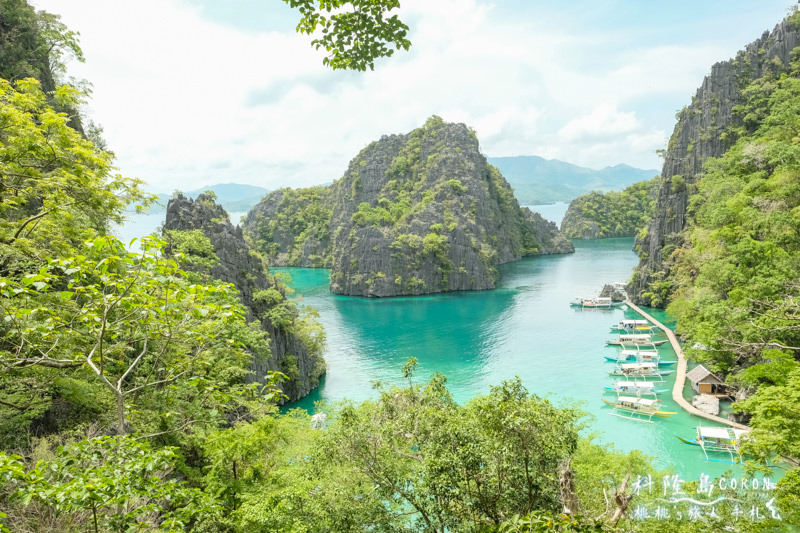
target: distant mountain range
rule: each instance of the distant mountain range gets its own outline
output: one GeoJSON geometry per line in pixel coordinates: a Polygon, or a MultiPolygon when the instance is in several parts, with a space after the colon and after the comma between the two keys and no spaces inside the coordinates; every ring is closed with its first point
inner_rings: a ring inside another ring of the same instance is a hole
{"type": "Polygon", "coordinates": [[[549,160],[538,156],[516,156],[514,157],[488,157],[488,162],[498,168],[514,190],[515,196],[522,205],[546,204],[557,202],[569,202],[575,198],[593,191],[606,192],[613,190],[619,191],[636,182],[650,179],[660,174],[658,170],[639,169],[623,164],[596,170],[553,159],[549,160]]]}
{"type": "MultiPolygon", "coordinates": [[[[191,198],[195,198],[205,191],[213,191],[217,197],[217,203],[223,206],[228,213],[241,212],[247,212],[264,197],[270,191],[262,187],[243,184],[229,183],[213,185],[190,191],[182,191],[184,195],[191,198]]],[[[165,210],[171,195],[165,194],[158,194],[157,204],[150,208],[149,212],[154,214],[165,210]]]]}
{"type": "MultiPolygon", "coordinates": [[[[593,191],[606,192],[613,190],[619,191],[636,182],[651,179],[660,173],[656,170],[644,170],[622,164],[597,170],[579,166],[558,160],[550,160],[537,156],[517,156],[513,157],[488,157],[488,162],[498,168],[514,190],[514,194],[522,205],[546,204],[560,202],[568,203],[575,198],[593,191]]],[[[264,187],[232,183],[213,185],[190,191],[182,191],[185,196],[195,198],[204,191],[211,190],[217,195],[217,203],[222,205],[228,213],[248,211],[262,199],[270,191],[264,187]]],[[[165,210],[171,195],[159,193],[157,204],[148,211],[154,214],[165,210]]]]}

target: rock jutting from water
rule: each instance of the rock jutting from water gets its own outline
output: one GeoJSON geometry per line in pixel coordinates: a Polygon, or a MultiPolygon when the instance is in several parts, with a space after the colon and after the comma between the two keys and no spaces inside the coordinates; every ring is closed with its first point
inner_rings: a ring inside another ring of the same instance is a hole
{"type": "Polygon", "coordinates": [[[627,295],[624,289],[613,284],[605,284],[599,295],[599,297],[611,298],[613,302],[622,302],[627,299],[627,295]]]}
{"type": "Polygon", "coordinates": [[[218,260],[212,267],[187,265],[183,268],[207,274],[211,279],[233,284],[239,290],[241,301],[247,312],[247,322],[258,320],[262,330],[269,334],[270,358],[253,358],[250,365],[251,375],[249,379],[256,382],[264,382],[269,372],[281,372],[289,378],[279,385],[289,401],[295,401],[306,396],[309,392],[318,386],[319,379],[325,370],[325,364],[320,354],[311,354],[299,337],[292,330],[291,326],[271,319],[278,314],[274,310],[279,306],[285,307],[286,298],[280,286],[268,272],[262,260],[251,249],[245,241],[240,227],[231,225],[227,212],[210,197],[202,193],[195,201],[180,194],[168,202],[164,231],[168,236],[171,231],[187,232],[199,229],[209,241],[218,260]],[[260,297],[267,292],[270,298],[260,297]]]}
{"type": "Polygon", "coordinates": [[[421,127],[405,135],[387,135],[365,147],[352,161],[344,175],[328,187],[274,191],[248,213],[244,220],[245,233],[256,248],[264,254],[272,265],[323,267],[331,268],[330,290],[337,294],[377,297],[426,294],[449,291],[494,289],[497,276],[496,266],[527,256],[574,252],[574,248],[553,223],[520,206],[507,182],[481,153],[475,132],[463,124],[445,123],[440,117],[432,117],[421,127]]]}

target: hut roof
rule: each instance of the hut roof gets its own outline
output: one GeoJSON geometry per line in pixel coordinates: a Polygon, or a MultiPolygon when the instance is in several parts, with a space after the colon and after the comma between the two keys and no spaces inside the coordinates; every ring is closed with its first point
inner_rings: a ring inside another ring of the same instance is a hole
{"type": "Polygon", "coordinates": [[[721,380],[710,371],[702,365],[699,365],[687,373],[686,377],[693,383],[698,383],[702,381],[707,381],[723,384],[723,381],[721,380]]]}

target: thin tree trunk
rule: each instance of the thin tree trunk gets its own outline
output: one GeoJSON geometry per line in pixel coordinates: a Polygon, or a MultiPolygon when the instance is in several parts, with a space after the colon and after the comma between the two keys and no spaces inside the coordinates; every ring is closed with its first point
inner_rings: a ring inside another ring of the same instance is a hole
{"type": "Polygon", "coordinates": [[[626,511],[630,503],[633,498],[633,494],[625,494],[625,492],[630,476],[627,475],[620,487],[616,492],[614,496],[615,502],[617,506],[609,522],[612,527],[615,527],[626,511]]]}
{"type": "Polygon", "coordinates": [[[119,435],[123,435],[127,434],[126,427],[125,413],[124,406],[124,401],[123,396],[121,392],[117,391],[116,399],[117,401],[117,413],[118,421],[117,419],[118,426],[117,430],[119,435]]]}
{"type": "Polygon", "coordinates": [[[573,473],[571,469],[571,459],[568,459],[562,466],[562,471],[560,479],[560,498],[562,506],[562,513],[571,516],[577,514],[580,509],[580,505],[575,486],[573,473]]]}
{"type": "Polygon", "coordinates": [[[96,505],[92,504],[93,521],[94,525],[94,533],[98,533],[98,527],[96,509],[96,505]]]}

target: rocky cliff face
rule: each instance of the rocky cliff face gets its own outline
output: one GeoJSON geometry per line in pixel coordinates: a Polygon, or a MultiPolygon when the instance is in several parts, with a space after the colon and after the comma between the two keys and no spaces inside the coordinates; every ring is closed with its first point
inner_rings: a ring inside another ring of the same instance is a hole
{"type": "Polygon", "coordinates": [[[330,253],[331,242],[330,235],[330,222],[332,214],[332,187],[321,186],[304,189],[295,189],[285,188],[272,192],[250,210],[244,220],[245,231],[255,248],[267,256],[270,264],[278,266],[329,267],[331,262],[330,253]]]}
{"type": "Polygon", "coordinates": [[[656,306],[665,304],[663,291],[669,289],[653,287],[666,278],[670,268],[669,253],[685,244],[681,232],[686,225],[688,199],[696,190],[696,183],[702,176],[702,165],[708,158],[721,156],[735,140],[728,137],[725,132],[731,125],[744,119],[735,115],[734,107],[742,101],[742,89],[752,80],[760,76],[769,69],[779,70],[788,65],[791,51],[800,44],[800,30],[787,19],[749,45],[732,59],[714,64],[689,105],[681,110],[665,156],[661,182],[656,199],[655,213],[645,234],[637,239],[636,246],[640,256],[640,263],[636,270],[628,291],[635,303],[656,306]]]}
{"type": "Polygon", "coordinates": [[[424,126],[404,135],[387,135],[365,148],[350,164],[344,176],[326,190],[278,191],[269,196],[245,218],[245,228],[254,243],[275,263],[331,267],[331,291],[338,294],[379,297],[494,288],[497,265],[532,255],[571,252],[575,250],[554,225],[520,206],[507,182],[480,152],[476,134],[463,124],[448,124],[433,116],[424,126]],[[274,221],[283,219],[283,229],[274,221]]]}
{"type": "MultiPolygon", "coordinates": [[[[213,279],[233,284],[240,292],[242,303],[248,312],[247,321],[258,320],[263,330],[269,334],[271,355],[270,359],[260,360],[254,359],[251,364],[252,380],[262,382],[268,372],[281,371],[293,378],[280,385],[291,402],[306,396],[318,384],[319,377],[324,371],[324,363],[310,354],[298,337],[281,325],[274,324],[268,317],[271,308],[282,303],[258,297],[259,292],[270,289],[281,290],[267,271],[261,259],[251,252],[251,248],[245,241],[240,227],[232,225],[225,210],[210,197],[201,194],[195,201],[180,195],[168,202],[164,232],[172,230],[185,231],[200,230],[209,240],[219,261],[209,269],[202,269],[213,279]],[[291,366],[292,370],[287,372],[287,366],[291,366]]],[[[279,296],[285,300],[283,293],[279,296]]]]}

